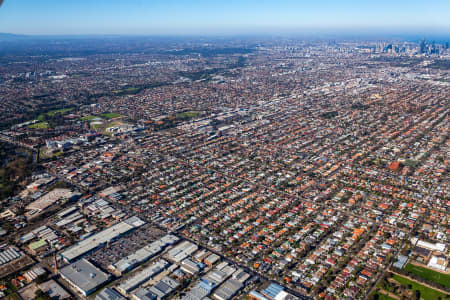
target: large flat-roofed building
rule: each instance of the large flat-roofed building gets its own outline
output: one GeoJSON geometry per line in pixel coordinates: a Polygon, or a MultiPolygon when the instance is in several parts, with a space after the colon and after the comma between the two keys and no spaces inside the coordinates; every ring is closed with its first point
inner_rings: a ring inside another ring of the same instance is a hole
{"type": "Polygon", "coordinates": [[[250,299],[259,300],[270,300],[270,299],[265,297],[265,296],[258,292],[254,290],[253,290],[249,293],[249,297],[250,299]]]}
{"type": "Polygon", "coordinates": [[[1,266],[19,258],[22,256],[23,256],[22,252],[17,248],[13,246],[8,247],[8,248],[0,250],[0,266],[1,266]]]}
{"type": "Polygon", "coordinates": [[[109,275],[105,273],[96,267],[88,261],[84,259],[78,261],[67,266],[63,268],[60,272],[61,277],[69,283],[73,287],[79,292],[83,295],[86,296],[92,293],[105,283],[110,279],[109,275]]]}
{"type": "Polygon", "coordinates": [[[71,262],[97,248],[102,246],[107,243],[134,229],[139,227],[145,224],[145,222],[135,216],[128,219],[124,221],[114,225],[83,240],[61,253],[61,255],[67,262],[71,262]]]}
{"type": "Polygon", "coordinates": [[[180,284],[176,281],[167,276],[163,278],[153,286],[150,288],[148,290],[157,296],[157,299],[163,299],[169,296],[169,294],[173,292],[180,284]]]}
{"type": "Polygon", "coordinates": [[[444,256],[432,256],[428,264],[428,268],[429,267],[445,272],[447,268],[448,262],[446,257],[444,256]]]}
{"type": "Polygon", "coordinates": [[[261,291],[262,294],[270,299],[275,299],[277,295],[283,291],[284,291],[284,287],[280,285],[275,283],[271,283],[271,284],[267,286],[268,287],[262,290],[261,291]]]}
{"type": "Polygon", "coordinates": [[[198,248],[198,246],[188,241],[185,241],[168,251],[168,258],[173,261],[176,262],[180,262],[195,252],[198,248]]]}
{"type": "Polygon", "coordinates": [[[213,297],[219,300],[228,300],[232,298],[239,290],[243,288],[243,284],[239,281],[234,279],[229,279],[224,283],[214,292],[213,297]]]}
{"type": "Polygon", "coordinates": [[[218,261],[220,260],[220,257],[216,254],[213,253],[211,254],[206,258],[204,262],[211,267],[218,261]]]}
{"type": "Polygon", "coordinates": [[[73,195],[72,191],[68,189],[54,189],[41,197],[35,201],[29,204],[26,208],[28,210],[36,210],[40,211],[44,210],[59,200],[64,198],[68,199],[72,197],[73,195]]]}
{"type": "Polygon", "coordinates": [[[418,238],[412,238],[411,241],[412,244],[417,247],[424,248],[428,250],[433,251],[445,252],[446,248],[446,244],[440,243],[433,243],[417,239],[418,238]]]}
{"type": "Polygon", "coordinates": [[[242,269],[239,269],[235,271],[232,276],[233,278],[244,284],[250,277],[251,276],[242,269]]]}
{"type": "Polygon", "coordinates": [[[126,295],[130,292],[135,289],[141,284],[149,280],[154,276],[160,273],[168,267],[169,263],[162,259],[158,261],[143,269],[129,278],[125,281],[120,284],[117,288],[122,294],[126,295]]]}
{"type": "Polygon", "coordinates": [[[148,260],[156,255],[165,249],[168,245],[172,245],[180,239],[178,237],[169,234],[156,241],[155,241],[144,247],[138,250],[134,253],[128,256],[123,258],[107,268],[117,275],[121,275],[127,271],[132,269],[136,267],[140,264],[148,260]]]}
{"type": "Polygon", "coordinates": [[[446,246],[445,244],[441,243],[432,243],[421,240],[419,240],[416,245],[416,246],[428,249],[432,251],[436,251],[445,252],[446,246]]]}
{"type": "Polygon", "coordinates": [[[108,271],[109,270],[113,272],[117,275],[120,276],[124,274],[126,272],[133,269],[142,263],[148,260],[152,257],[158,253],[154,253],[147,251],[146,247],[144,247],[131,254],[130,255],[125,257],[113,264],[108,267],[108,271]]]}
{"type": "Polygon", "coordinates": [[[187,258],[181,262],[181,270],[191,275],[194,275],[200,272],[200,268],[198,264],[192,261],[191,259],[187,258]]]}
{"type": "Polygon", "coordinates": [[[394,267],[399,269],[403,269],[404,265],[407,263],[408,259],[408,257],[403,255],[399,255],[397,258],[397,260],[393,265],[394,267]]]}
{"type": "Polygon", "coordinates": [[[72,299],[72,296],[57,283],[53,280],[49,280],[49,281],[39,284],[39,288],[52,299],[64,300],[67,299],[72,299]]]}
{"type": "Polygon", "coordinates": [[[110,288],[106,288],[97,294],[95,300],[127,300],[117,292],[110,288]]]}
{"type": "Polygon", "coordinates": [[[132,295],[131,299],[136,300],[157,300],[157,296],[150,291],[149,289],[145,288],[140,288],[132,295]]]}
{"type": "Polygon", "coordinates": [[[216,286],[216,285],[212,283],[208,283],[204,281],[200,281],[188,292],[180,299],[183,300],[203,300],[207,298],[207,297],[216,286]]]}
{"type": "Polygon", "coordinates": [[[41,187],[41,186],[49,184],[53,182],[56,178],[52,176],[47,176],[43,178],[41,178],[35,181],[27,186],[27,189],[36,189],[41,187]]]}

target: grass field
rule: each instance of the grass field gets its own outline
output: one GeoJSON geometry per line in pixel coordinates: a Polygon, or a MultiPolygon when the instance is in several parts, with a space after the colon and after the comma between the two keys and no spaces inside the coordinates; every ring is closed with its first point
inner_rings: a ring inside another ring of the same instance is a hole
{"type": "Polygon", "coordinates": [[[60,156],[64,154],[65,153],[61,151],[53,153],[49,153],[43,148],[40,149],[40,154],[39,154],[41,159],[50,158],[52,157],[56,157],[60,156]]]}
{"type": "Polygon", "coordinates": [[[394,286],[391,284],[387,282],[384,285],[382,281],[378,283],[379,284],[375,287],[378,288],[374,290],[368,299],[375,299],[376,296],[378,296],[378,299],[381,300],[397,300],[393,298],[380,292],[380,290],[384,290],[386,292],[394,293],[394,286]]]}
{"type": "Polygon", "coordinates": [[[40,114],[37,118],[38,120],[42,122],[45,121],[46,115],[44,114],[40,114]]]}
{"type": "Polygon", "coordinates": [[[63,114],[63,115],[73,110],[73,108],[66,108],[64,109],[60,109],[49,111],[45,113],[41,113],[37,118],[38,120],[42,121],[42,122],[46,120],[46,116],[52,117],[58,114],[63,114]]]}
{"type": "Polygon", "coordinates": [[[442,293],[438,291],[427,287],[410,280],[404,277],[394,274],[393,278],[400,283],[406,285],[410,285],[412,286],[412,290],[419,290],[422,298],[425,300],[435,300],[439,298],[437,297],[441,297],[441,299],[448,299],[445,294],[442,293]]]}
{"type": "Polygon", "coordinates": [[[138,91],[140,89],[135,87],[134,87],[130,87],[125,89],[119,90],[112,91],[114,92],[112,93],[134,93],[138,91]]]}
{"type": "Polygon", "coordinates": [[[100,117],[89,115],[88,116],[84,116],[80,118],[82,121],[90,121],[97,118],[101,118],[100,117]]]}
{"type": "Polygon", "coordinates": [[[73,108],[67,108],[63,109],[53,110],[46,113],[49,116],[53,116],[57,114],[67,114],[65,113],[69,112],[73,110],[73,108]]]}
{"type": "Polygon", "coordinates": [[[100,115],[102,118],[109,119],[120,117],[123,116],[117,113],[105,113],[100,115]]]}
{"type": "Polygon", "coordinates": [[[192,118],[199,117],[197,116],[201,115],[201,112],[193,111],[187,111],[189,112],[178,113],[176,117],[181,119],[192,118]]]}
{"type": "Polygon", "coordinates": [[[431,270],[430,269],[421,267],[409,263],[405,266],[404,270],[430,281],[435,282],[447,287],[450,287],[450,275],[448,274],[439,273],[439,272],[431,270]]]}
{"type": "Polygon", "coordinates": [[[28,128],[35,129],[47,129],[49,126],[47,122],[39,122],[41,123],[36,123],[28,126],[28,128]]]}

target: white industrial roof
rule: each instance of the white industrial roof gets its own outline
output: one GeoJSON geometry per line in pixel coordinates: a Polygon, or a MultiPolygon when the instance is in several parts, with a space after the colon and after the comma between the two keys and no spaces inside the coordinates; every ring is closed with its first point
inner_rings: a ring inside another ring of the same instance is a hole
{"type": "Polygon", "coordinates": [[[114,225],[112,227],[108,228],[81,241],[75,245],[60,254],[67,260],[70,261],[98,247],[103,244],[108,242],[121,235],[131,230],[144,224],[140,219],[136,217],[131,217],[132,221],[130,225],[127,220],[114,225]]]}
{"type": "Polygon", "coordinates": [[[109,280],[109,275],[103,272],[85,259],[80,260],[67,266],[60,271],[61,276],[71,283],[72,285],[85,292],[86,294],[95,289],[102,284],[109,280]]]}

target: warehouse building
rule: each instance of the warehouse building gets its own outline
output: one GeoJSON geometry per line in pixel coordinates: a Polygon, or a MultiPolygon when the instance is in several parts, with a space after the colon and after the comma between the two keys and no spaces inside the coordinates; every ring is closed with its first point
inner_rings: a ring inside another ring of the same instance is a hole
{"type": "Polygon", "coordinates": [[[243,288],[243,284],[239,281],[234,279],[229,279],[224,283],[214,292],[213,297],[218,300],[228,300],[232,298],[239,290],[243,288]]]}
{"type": "Polygon", "coordinates": [[[261,289],[261,294],[262,294],[268,298],[271,299],[275,299],[277,295],[284,291],[284,287],[280,285],[275,283],[271,283],[268,287],[262,290],[261,289]]]}
{"type": "Polygon", "coordinates": [[[111,288],[106,288],[97,294],[95,300],[126,300],[126,298],[125,298],[111,288]]]}
{"type": "Polygon", "coordinates": [[[73,299],[73,297],[62,287],[56,282],[53,280],[49,280],[49,281],[39,284],[39,289],[43,291],[46,294],[52,299],[64,300],[67,299],[73,299]]]}
{"type": "Polygon", "coordinates": [[[164,250],[168,245],[172,245],[180,239],[178,237],[169,234],[156,241],[155,241],[144,247],[138,250],[134,253],[128,256],[123,258],[115,263],[110,265],[108,268],[109,270],[119,276],[128,271],[133,269],[139,265],[153,257],[164,250]]]}
{"type": "Polygon", "coordinates": [[[71,190],[67,189],[54,189],[41,197],[35,201],[26,206],[27,211],[28,210],[33,210],[42,211],[46,209],[58,201],[62,199],[70,199],[70,201],[73,197],[77,197],[80,195],[77,193],[73,193],[71,190]]]}
{"type": "Polygon", "coordinates": [[[61,253],[61,255],[66,262],[71,262],[80,257],[116,239],[122,235],[141,226],[146,223],[137,217],[135,216],[124,221],[114,225],[83,240],[61,253]]]}
{"type": "Polygon", "coordinates": [[[167,276],[158,281],[154,286],[152,286],[149,290],[149,291],[156,295],[159,300],[166,298],[171,293],[181,284],[167,276]]]}
{"type": "Polygon", "coordinates": [[[16,247],[11,246],[7,248],[0,250],[0,266],[1,266],[19,258],[23,255],[21,251],[16,248],[16,247]]]}
{"type": "Polygon", "coordinates": [[[403,269],[404,265],[407,263],[408,259],[408,257],[403,255],[399,255],[396,262],[392,265],[395,267],[399,269],[403,269]]]}
{"type": "Polygon", "coordinates": [[[168,251],[168,258],[173,261],[178,263],[180,262],[195,252],[198,248],[198,246],[188,241],[184,241],[177,246],[172,249],[168,251]]]}
{"type": "Polygon", "coordinates": [[[209,295],[213,289],[214,289],[215,285],[211,285],[202,281],[201,281],[197,284],[188,292],[180,299],[183,300],[196,300],[203,299],[209,295]]]}
{"type": "Polygon", "coordinates": [[[162,259],[157,262],[145,268],[141,271],[135,274],[120,284],[117,288],[123,295],[128,295],[129,292],[137,288],[141,284],[149,280],[154,276],[158,274],[168,267],[169,263],[162,259]]]}
{"type": "Polygon", "coordinates": [[[44,275],[47,273],[46,270],[39,266],[35,267],[31,270],[27,272],[23,275],[27,281],[27,282],[31,282],[35,280],[40,276],[44,275]]]}
{"type": "Polygon", "coordinates": [[[200,272],[200,268],[198,264],[192,261],[191,259],[187,258],[181,262],[181,270],[191,275],[194,275],[200,272]]]}
{"type": "Polygon", "coordinates": [[[60,273],[61,277],[69,283],[73,287],[84,296],[88,296],[96,290],[110,279],[109,275],[103,272],[88,261],[84,259],[82,259],[65,267],[61,269],[60,273]]]}
{"type": "Polygon", "coordinates": [[[244,284],[250,277],[251,276],[242,269],[238,269],[237,271],[233,273],[232,277],[240,282],[244,284]]]}
{"type": "Polygon", "coordinates": [[[211,254],[206,258],[204,262],[211,267],[218,261],[220,260],[220,257],[216,254],[212,253],[214,254],[211,254]]]}
{"type": "Polygon", "coordinates": [[[428,264],[428,267],[444,272],[446,271],[448,263],[447,258],[444,256],[432,256],[428,264]]]}
{"type": "Polygon", "coordinates": [[[146,288],[140,288],[134,293],[133,293],[131,298],[134,300],[156,300],[157,298],[158,297],[146,288]]]}

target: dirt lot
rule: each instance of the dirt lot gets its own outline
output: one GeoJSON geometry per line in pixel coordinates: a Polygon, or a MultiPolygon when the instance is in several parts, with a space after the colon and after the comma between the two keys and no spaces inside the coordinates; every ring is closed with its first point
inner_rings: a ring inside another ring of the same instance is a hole
{"type": "Polygon", "coordinates": [[[36,284],[34,283],[33,283],[29,285],[20,290],[19,293],[23,300],[30,300],[35,299],[35,292],[38,288],[36,284]]]}
{"type": "Polygon", "coordinates": [[[6,277],[7,276],[28,266],[34,263],[33,259],[26,255],[25,255],[21,257],[20,258],[0,267],[0,278],[6,277]]]}

